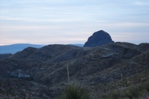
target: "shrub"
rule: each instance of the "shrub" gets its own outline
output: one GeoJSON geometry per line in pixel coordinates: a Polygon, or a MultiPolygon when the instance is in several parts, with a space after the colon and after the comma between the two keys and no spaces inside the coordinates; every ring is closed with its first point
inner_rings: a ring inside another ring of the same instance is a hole
{"type": "Polygon", "coordinates": [[[140,97],[148,96],[149,92],[149,82],[145,82],[147,83],[142,83],[138,85],[130,86],[127,88],[120,90],[113,90],[108,93],[102,95],[102,99],[140,99],[140,97]]]}
{"type": "Polygon", "coordinates": [[[147,82],[148,83],[141,84],[137,86],[129,87],[126,91],[125,93],[128,98],[129,96],[129,99],[137,98],[143,96],[143,95],[148,93],[149,91],[148,92],[149,86],[148,87],[149,83],[147,82]]]}
{"type": "Polygon", "coordinates": [[[128,91],[127,89],[125,93],[126,97],[130,98],[128,99],[133,99],[134,97],[137,98],[140,94],[140,92],[138,88],[132,87],[128,89],[128,91]]]}
{"type": "Polygon", "coordinates": [[[120,99],[123,95],[123,93],[119,90],[115,90],[113,91],[112,91],[106,94],[102,94],[102,99],[120,99]]]}
{"type": "Polygon", "coordinates": [[[62,92],[58,97],[57,99],[91,99],[90,96],[89,92],[84,88],[78,86],[74,84],[70,85],[68,85],[62,92]]]}

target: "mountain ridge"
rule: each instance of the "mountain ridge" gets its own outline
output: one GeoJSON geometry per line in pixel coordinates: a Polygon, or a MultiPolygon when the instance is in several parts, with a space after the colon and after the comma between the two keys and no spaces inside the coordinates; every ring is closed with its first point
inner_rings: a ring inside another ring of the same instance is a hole
{"type": "MultiPolygon", "coordinates": [[[[11,98],[21,99],[25,98],[30,99],[55,99],[57,95],[61,92],[66,85],[73,83],[80,85],[83,87],[87,88],[90,92],[92,99],[112,99],[104,97],[111,92],[122,91],[128,90],[132,87],[138,88],[138,85],[149,84],[149,61],[148,63],[149,55],[149,43],[142,43],[137,45],[127,42],[113,42],[111,38],[110,42],[112,43],[107,42],[101,45],[99,44],[95,45],[92,43],[95,46],[86,46],[82,47],[74,45],[53,44],[43,46],[39,48],[29,47],[23,49],[13,54],[0,54],[0,98],[4,99],[11,98]]],[[[145,96],[149,96],[149,92],[147,91],[143,91],[143,95],[141,98],[145,96]]]]}
{"type": "MultiPolygon", "coordinates": [[[[36,44],[22,43],[15,43],[17,44],[4,45],[0,46],[0,54],[13,54],[24,49],[28,47],[40,48],[44,46],[45,46],[47,45],[36,44]]],[[[65,44],[68,45],[73,45],[83,47],[83,44],[65,44]]],[[[53,45],[52,43],[51,45],[53,45]]]]}
{"type": "MultiPolygon", "coordinates": [[[[12,96],[15,96],[12,94],[17,94],[20,98],[26,96],[24,97],[29,97],[26,94],[30,93],[30,97],[34,97],[42,99],[43,98],[54,99],[54,98],[64,86],[68,80],[67,75],[66,66],[69,66],[70,75],[70,81],[79,83],[84,86],[89,86],[87,87],[92,89],[90,89],[91,93],[94,93],[93,97],[97,97],[98,92],[102,94],[105,89],[99,90],[100,88],[95,86],[106,86],[104,85],[110,86],[113,82],[118,83],[122,78],[126,80],[127,79],[136,76],[137,81],[134,83],[142,83],[148,81],[148,73],[145,77],[144,73],[149,71],[149,66],[148,60],[149,56],[149,43],[144,43],[137,45],[129,43],[121,42],[116,42],[101,46],[91,47],[92,48],[85,47],[81,47],[70,45],[48,45],[38,49],[29,47],[19,52],[4,58],[0,58],[0,79],[4,87],[0,87],[0,92],[6,93],[12,96]],[[9,88],[6,82],[10,82],[10,86],[15,86],[11,89],[13,93],[6,88],[9,88]],[[139,80],[138,75],[140,74],[144,75],[143,80],[139,80]],[[24,95],[24,92],[20,90],[22,87],[25,91],[24,95]],[[39,91],[34,91],[37,87],[39,91]],[[22,83],[23,86],[19,85],[22,83]]],[[[114,85],[114,88],[120,88],[114,85]]],[[[133,84],[132,81],[129,86],[133,84]]],[[[129,87],[124,85],[123,87],[129,87]]],[[[111,90],[109,88],[107,92],[111,90]]]]}

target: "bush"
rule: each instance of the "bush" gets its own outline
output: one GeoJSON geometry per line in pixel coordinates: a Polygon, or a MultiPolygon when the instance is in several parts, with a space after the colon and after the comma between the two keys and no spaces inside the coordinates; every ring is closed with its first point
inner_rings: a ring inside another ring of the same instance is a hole
{"type": "Polygon", "coordinates": [[[148,91],[149,87],[149,83],[147,82],[148,83],[141,84],[137,86],[135,86],[128,88],[125,92],[126,96],[130,98],[129,99],[137,98],[143,96],[144,94],[148,94],[149,90],[148,91]]]}
{"type": "Polygon", "coordinates": [[[57,99],[91,99],[90,96],[89,92],[84,88],[78,86],[74,84],[70,85],[69,85],[65,88],[57,99]]]}
{"type": "Polygon", "coordinates": [[[130,98],[128,99],[138,98],[140,96],[141,92],[139,89],[140,88],[132,87],[128,89],[127,89],[125,93],[126,97],[130,98]]]}
{"type": "Polygon", "coordinates": [[[129,86],[129,87],[122,90],[113,90],[108,93],[102,95],[102,99],[140,99],[140,97],[148,96],[149,92],[149,82],[145,82],[147,83],[138,84],[140,85],[129,86]]]}
{"type": "Polygon", "coordinates": [[[120,99],[124,96],[122,91],[118,90],[114,90],[106,94],[104,94],[102,95],[102,99],[120,99]]]}

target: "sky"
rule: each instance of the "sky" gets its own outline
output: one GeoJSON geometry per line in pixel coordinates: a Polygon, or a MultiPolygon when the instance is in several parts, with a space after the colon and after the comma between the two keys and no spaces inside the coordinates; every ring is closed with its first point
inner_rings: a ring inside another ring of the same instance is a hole
{"type": "Polygon", "coordinates": [[[17,43],[21,43],[44,44],[84,44],[87,40],[88,37],[92,35],[95,31],[103,30],[109,33],[114,41],[119,42],[128,42],[137,44],[149,42],[149,0],[0,0],[0,45],[7,45],[17,43]]]}

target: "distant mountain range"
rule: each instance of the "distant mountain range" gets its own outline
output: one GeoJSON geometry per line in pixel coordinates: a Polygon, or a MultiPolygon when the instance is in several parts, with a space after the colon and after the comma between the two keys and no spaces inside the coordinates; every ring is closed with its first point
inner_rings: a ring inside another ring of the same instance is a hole
{"type": "MultiPolygon", "coordinates": [[[[14,44],[8,45],[0,46],[0,54],[13,54],[24,49],[28,47],[40,48],[46,45],[31,44],[25,44],[21,43],[23,44],[14,44]]],[[[82,47],[84,45],[82,44],[67,44],[69,45],[73,45],[82,47]]]]}
{"type": "Polygon", "coordinates": [[[29,47],[40,48],[44,46],[44,45],[30,44],[10,44],[12,45],[8,45],[0,46],[0,54],[4,54],[9,53],[13,54],[24,49],[25,48],[29,47]]]}
{"type": "MultiPolygon", "coordinates": [[[[96,32],[94,32],[93,35],[90,36],[85,44],[64,44],[67,45],[72,45],[81,47],[85,46],[83,47],[92,47],[104,45],[109,43],[113,43],[111,36],[106,32],[102,30],[96,32]]],[[[9,54],[7,53],[13,54],[24,49],[28,47],[40,48],[46,45],[29,44],[14,44],[10,45],[0,46],[0,54],[9,54]]]]}

